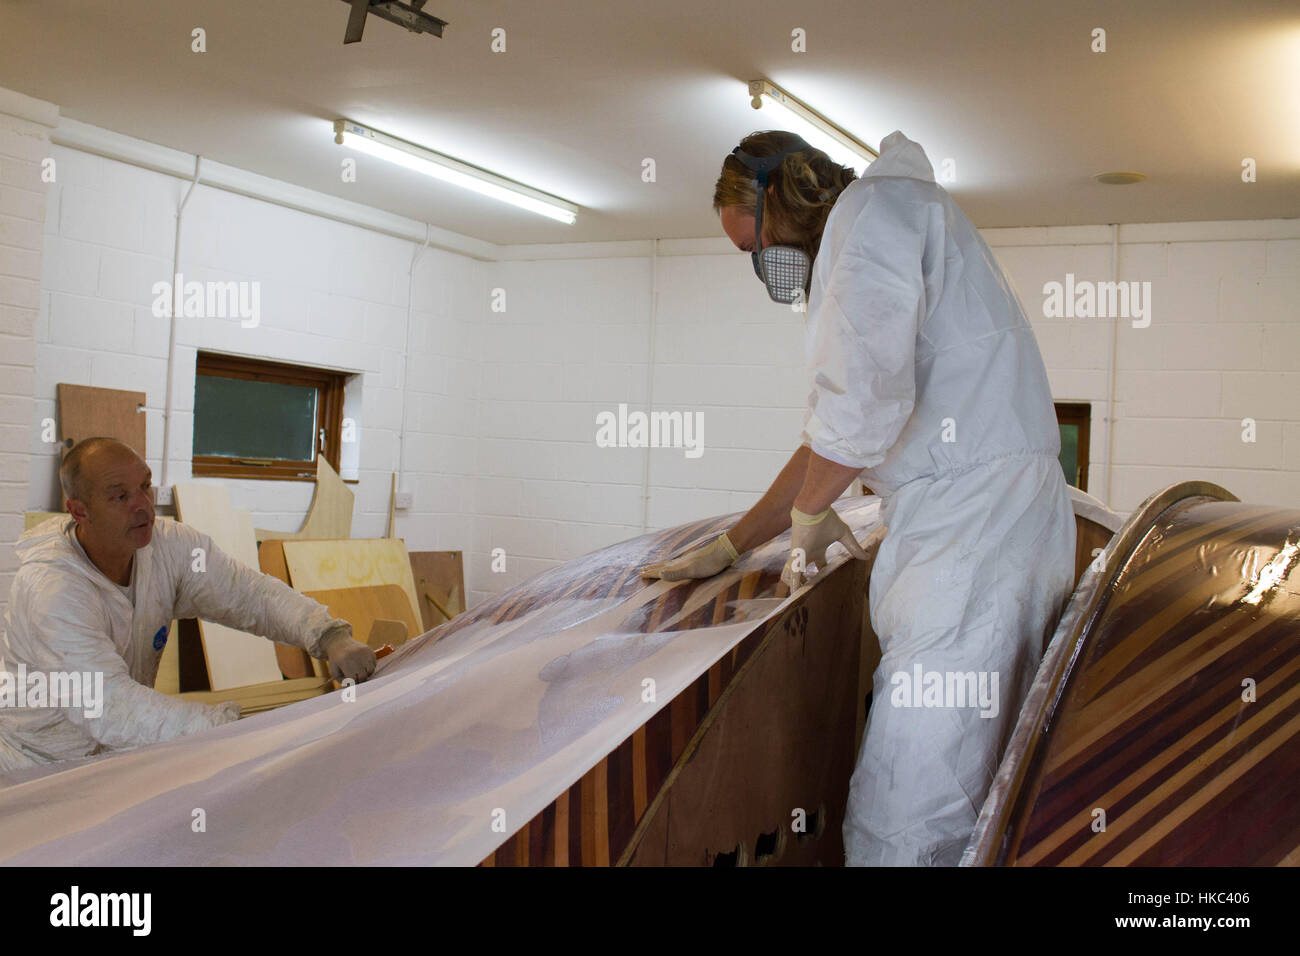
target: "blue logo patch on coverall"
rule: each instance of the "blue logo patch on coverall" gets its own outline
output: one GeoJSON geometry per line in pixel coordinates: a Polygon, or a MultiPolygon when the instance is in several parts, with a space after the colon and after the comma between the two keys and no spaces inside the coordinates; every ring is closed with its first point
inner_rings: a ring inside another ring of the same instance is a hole
{"type": "Polygon", "coordinates": [[[156,650],[162,650],[167,642],[167,625],[163,625],[158,631],[153,638],[153,648],[156,650]]]}

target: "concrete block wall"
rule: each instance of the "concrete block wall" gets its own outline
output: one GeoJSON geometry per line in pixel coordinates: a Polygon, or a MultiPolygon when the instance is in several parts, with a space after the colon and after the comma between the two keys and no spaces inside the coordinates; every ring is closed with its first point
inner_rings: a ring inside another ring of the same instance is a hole
{"type": "Polygon", "coordinates": [[[1282,221],[1156,224],[1120,228],[1118,280],[1151,284],[1150,324],[1142,328],[1123,318],[1117,323],[1114,424],[1109,485],[1104,464],[1107,364],[1111,331],[1109,318],[1046,318],[1043,313],[1043,284],[1075,275],[1075,282],[1109,280],[1111,244],[1097,241],[1103,227],[987,231],[996,256],[1016,286],[1042,350],[1056,400],[1092,403],[1089,490],[1120,512],[1130,511],[1151,493],[1180,480],[1201,479],[1216,482],[1246,501],[1300,508],[1300,415],[1293,397],[1300,392],[1300,222],[1282,221]]]}
{"type": "MultiPolygon", "coordinates": [[[[190,480],[195,356],[200,349],[343,370],[361,376],[360,450],[354,535],[379,536],[385,529],[391,472],[397,470],[404,409],[409,427],[443,433],[435,390],[447,386],[436,363],[451,361],[442,348],[464,338],[439,328],[455,322],[453,310],[478,309],[482,296],[467,296],[482,270],[471,260],[434,249],[425,251],[417,268],[409,364],[404,354],[412,245],[406,241],[199,184],[184,211],[179,269],[184,281],[255,281],[260,284],[261,314],[258,325],[246,329],[237,318],[178,318],[175,400],[168,482],[190,480]],[[408,410],[402,393],[409,388],[416,397],[408,410]]],[[[148,459],[159,479],[161,470],[169,318],[153,315],[154,282],[171,280],[176,210],[189,184],[167,176],[76,150],[54,147],[61,174],[46,207],[46,251],[37,339],[35,397],[38,416],[55,414],[55,389],[58,381],[147,392],[148,459]]],[[[313,492],[310,482],[230,481],[233,506],[251,510],[258,526],[289,529],[301,521],[313,492]]],[[[48,509],[55,501],[57,453],[33,456],[27,506],[48,509]]]]}
{"type": "MultiPolygon", "coordinates": [[[[479,470],[478,449],[480,366],[480,337],[487,310],[487,277],[491,264],[441,250],[428,249],[415,268],[409,359],[403,365],[405,387],[390,396],[390,415],[404,416],[406,433],[402,487],[414,495],[414,507],[408,512],[397,512],[396,532],[412,550],[464,550],[467,585],[486,572],[469,560],[474,526],[472,496],[479,470]]],[[[387,491],[382,496],[386,517],[387,491]]],[[[381,483],[388,489],[388,474],[381,483]]]]}
{"type": "MultiPolygon", "coordinates": [[[[490,286],[505,292],[505,312],[489,311],[483,326],[479,473],[473,484],[474,567],[490,567],[493,548],[505,550],[507,572],[475,578],[477,600],[560,562],[653,529],[750,507],[797,446],[807,388],[802,364],[802,317],[769,300],[745,256],[712,254],[663,256],[601,255],[606,246],[593,246],[590,258],[581,244],[564,248],[570,258],[503,261],[492,265],[490,286]],[[702,454],[692,458],[684,447],[598,447],[597,415],[619,416],[622,404],[628,414],[662,411],[697,416],[702,425],[702,454]],[[655,288],[659,304],[652,324],[651,313],[655,288]]],[[[527,256],[527,247],[513,247],[509,255],[527,256]]]]}
{"type": "Polygon", "coordinates": [[[58,111],[54,105],[0,89],[0,614],[7,601],[17,563],[13,545],[22,531],[32,444],[41,436],[33,400],[36,359],[35,330],[39,313],[46,184],[41,163],[50,155],[49,132],[57,123],[58,111]]]}
{"type": "Polygon", "coordinates": [[[476,578],[476,597],[509,587],[552,565],[641,533],[643,455],[632,449],[598,449],[595,443],[595,412],[619,401],[635,401],[645,393],[650,272],[648,260],[640,258],[578,258],[569,260],[501,262],[490,266],[492,301],[477,338],[481,381],[478,432],[478,474],[467,506],[476,519],[472,546],[474,567],[489,569],[489,576],[476,578]],[[505,570],[491,571],[493,550],[504,551],[505,570]]]}

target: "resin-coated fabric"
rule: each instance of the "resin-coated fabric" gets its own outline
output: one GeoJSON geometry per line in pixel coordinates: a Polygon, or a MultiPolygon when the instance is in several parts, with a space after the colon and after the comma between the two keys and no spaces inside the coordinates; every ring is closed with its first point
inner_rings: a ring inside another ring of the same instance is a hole
{"type": "MultiPolygon", "coordinates": [[[[817,587],[817,580],[789,597],[777,597],[780,570],[790,545],[786,535],[742,555],[734,567],[707,580],[646,583],[636,573],[646,562],[715,536],[737,517],[726,516],[615,545],[553,569],[409,642],[381,661],[370,681],[187,737],[125,753],[0,775],[0,862],[11,864],[159,865],[478,864],[747,636],[817,587]],[[193,829],[198,809],[206,822],[202,833],[193,829]],[[736,588],[745,579],[758,581],[751,592],[736,588]]],[[[879,499],[870,496],[840,503],[836,509],[862,541],[879,530],[879,499]]],[[[843,548],[835,548],[830,567],[847,560],[843,548]]]]}
{"type": "Polygon", "coordinates": [[[228,711],[152,690],[172,619],[201,618],[305,648],[315,654],[324,632],[347,624],[332,617],[323,606],[274,579],[227,557],[207,536],[183,524],[156,518],[150,543],[136,551],[133,560],[134,603],[90,562],[73,539],[75,521],[65,517],[48,519],[21,537],[16,548],[21,565],[12,585],[4,635],[0,637],[0,666],[12,673],[74,672],[103,675],[103,714],[88,717],[80,707],[0,708],[0,772],[164,741],[234,720],[228,711]]]}

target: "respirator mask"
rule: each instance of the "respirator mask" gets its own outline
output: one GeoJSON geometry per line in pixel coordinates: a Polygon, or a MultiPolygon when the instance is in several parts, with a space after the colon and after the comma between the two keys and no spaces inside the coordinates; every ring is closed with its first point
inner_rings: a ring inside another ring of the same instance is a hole
{"type": "Polygon", "coordinates": [[[761,237],[763,202],[769,173],[780,165],[785,156],[812,148],[803,140],[799,138],[794,146],[769,156],[757,157],[744,153],[738,145],[732,152],[740,162],[756,174],[755,183],[757,190],[755,222],[755,250],[751,255],[756,275],[762,280],[772,300],[784,304],[791,304],[804,295],[811,269],[811,260],[807,253],[793,246],[781,245],[763,246],[761,237]]]}

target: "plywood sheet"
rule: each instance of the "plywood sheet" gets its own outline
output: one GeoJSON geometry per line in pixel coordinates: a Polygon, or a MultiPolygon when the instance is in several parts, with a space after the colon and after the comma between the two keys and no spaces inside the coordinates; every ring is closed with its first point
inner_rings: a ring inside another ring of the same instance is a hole
{"type": "Polygon", "coordinates": [[[375,539],[323,540],[287,540],[282,544],[292,586],[302,592],[391,584],[400,586],[408,598],[413,618],[419,619],[418,602],[408,554],[403,539],[375,539]]]}
{"type": "MultiPolygon", "coordinates": [[[[321,672],[314,667],[310,657],[303,648],[276,642],[275,647],[277,659],[282,673],[285,678],[293,679],[307,677],[321,672]]],[[[284,556],[282,539],[261,540],[258,548],[259,563],[262,571],[292,586],[284,556]]]]}
{"type": "Polygon", "coordinates": [[[465,610],[463,556],[461,551],[423,551],[409,553],[424,630],[429,630],[465,610]]]}
{"type": "Polygon", "coordinates": [[[399,620],[377,619],[372,622],[369,633],[364,642],[377,652],[386,646],[391,650],[404,644],[410,635],[408,625],[404,622],[399,620]]]}
{"type": "Polygon", "coordinates": [[[400,622],[406,630],[401,642],[422,633],[406,593],[399,585],[388,584],[375,586],[307,591],[303,593],[327,607],[332,616],[344,619],[352,625],[354,639],[366,643],[376,620],[392,620],[400,622]]]}
{"type": "Polygon", "coordinates": [[[108,437],[120,440],[135,450],[142,458],[146,457],[146,393],[59,383],[57,389],[60,434],[66,449],[89,437],[108,437]]]}
{"type": "MultiPolygon", "coordinates": [[[[247,511],[237,512],[231,508],[226,486],[217,484],[182,483],[175,486],[175,499],[178,517],[187,524],[209,535],[217,546],[229,556],[255,570],[259,569],[256,543],[253,536],[251,517],[247,511]]],[[[212,622],[200,621],[199,625],[208,671],[210,689],[219,690],[279,679],[282,675],[273,643],[262,637],[235,630],[212,622]]]]}
{"type": "Polygon", "coordinates": [[[284,559],[283,542],[281,538],[261,541],[258,546],[258,554],[259,566],[264,573],[274,576],[288,585],[292,585],[284,559]]]}
{"type": "Polygon", "coordinates": [[[228,701],[237,701],[241,706],[241,717],[247,716],[318,696],[331,689],[332,680],[314,677],[295,680],[278,680],[218,691],[202,691],[188,692],[178,695],[184,699],[215,706],[228,701]]]}
{"type": "Polygon", "coordinates": [[[47,520],[54,517],[63,518],[69,517],[65,512],[51,512],[37,511],[35,512],[25,512],[24,519],[24,531],[30,530],[47,520]]]}
{"type": "Polygon", "coordinates": [[[301,528],[296,532],[286,532],[262,529],[256,529],[255,536],[258,541],[308,539],[337,539],[350,537],[355,495],[322,456],[317,456],[317,474],[314,496],[301,528]]]}

